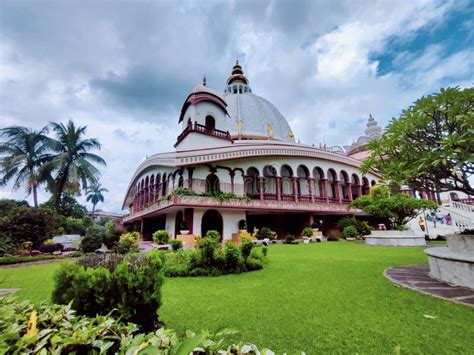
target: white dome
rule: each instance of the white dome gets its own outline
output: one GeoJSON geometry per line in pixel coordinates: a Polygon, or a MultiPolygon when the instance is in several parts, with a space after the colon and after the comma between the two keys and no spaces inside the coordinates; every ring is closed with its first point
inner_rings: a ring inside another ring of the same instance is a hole
{"type": "Polygon", "coordinates": [[[235,137],[241,136],[245,138],[264,139],[270,136],[274,139],[284,141],[294,141],[293,134],[289,125],[284,117],[272,103],[265,99],[250,92],[245,93],[238,93],[234,94],[228,93],[224,94],[224,98],[227,104],[227,110],[230,116],[228,123],[228,131],[235,137]],[[242,130],[239,133],[239,124],[242,130]]]}

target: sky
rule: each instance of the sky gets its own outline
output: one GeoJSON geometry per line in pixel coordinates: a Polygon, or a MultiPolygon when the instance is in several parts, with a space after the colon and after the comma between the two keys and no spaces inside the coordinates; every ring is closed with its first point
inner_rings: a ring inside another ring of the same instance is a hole
{"type": "MultiPolygon", "coordinates": [[[[271,101],[288,120],[297,140],[305,144],[349,145],[363,133],[370,112],[383,128],[418,98],[448,86],[470,87],[474,81],[474,1],[384,0],[318,1],[314,0],[188,1],[50,1],[0,0],[0,127],[20,125],[39,129],[51,122],[65,122],[70,118],[78,125],[87,126],[87,136],[98,138],[103,146],[98,153],[107,161],[107,168],[101,168],[101,184],[109,190],[100,209],[119,212],[130,179],[138,165],[149,155],[172,150],[179,131],[178,120],[181,106],[191,90],[206,76],[209,87],[222,91],[236,59],[240,61],[254,93],[271,101]]],[[[12,191],[11,186],[0,187],[0,198],[32,199],[23,189],[12,191]]],[[[41,190],[40,203],[50,196],[41,190]]]]}

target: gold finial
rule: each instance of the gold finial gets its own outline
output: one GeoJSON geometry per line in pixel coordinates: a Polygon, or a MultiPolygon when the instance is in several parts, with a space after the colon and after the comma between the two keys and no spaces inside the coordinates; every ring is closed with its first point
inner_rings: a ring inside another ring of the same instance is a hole
{"type": "Polygon", "coordinates": [[[294,139],[294,135],[291,130],[288,132],[288,139],[291,143],[294,139]]]}
{"type": "Polygon", "coordinates": [[[271,138],[272,138],[273,134],[273,123],[267,123],[267,129],[268,137],[271,138]]]}
{"type": "Polygon", "coordinates": [[[237,125],[238,134],[240,135],[242,133],[243,127],[243,120],[241,119],[239,119],[236,121],[237,125]]]}

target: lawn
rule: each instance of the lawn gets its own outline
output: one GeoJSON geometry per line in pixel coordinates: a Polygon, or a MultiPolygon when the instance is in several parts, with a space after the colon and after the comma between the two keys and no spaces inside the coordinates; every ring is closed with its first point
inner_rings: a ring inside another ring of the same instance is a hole
{"type": "MultiPolygon", "coordinates": [[[[238,275],[232,275],[213,278],[187,278],[167,279],[163,289],[163,305],[158,312],[167,325],[181,333],[188,329],[198,330],[203,328],[216,329],[227,326],[241,330],[240,338],[272,349],[278,353],[286,352],[294,354],[305,350],[307,354],[322,353],[393,353],[398,349],[403,353],[472,353],[474,346],[474,309],[444,301],[409,290],[395,286],[383,276],[384,269],[396,265],[420,264],[428,262],[421,248],[397,248],[369,247],[360,243],[335,242],[304,245],[274,245],[270,247],[268,264],[265,270],[238,275]],[[436,319],[427,319],[423,315],[433,315],[436,319]]],[[[49,297],[52,285],[52,275],[58,264],[50,264],[16,269],[0,270],[1,287],[18,287],[23,289],[17,296],[38,302],[49,297]]]]}

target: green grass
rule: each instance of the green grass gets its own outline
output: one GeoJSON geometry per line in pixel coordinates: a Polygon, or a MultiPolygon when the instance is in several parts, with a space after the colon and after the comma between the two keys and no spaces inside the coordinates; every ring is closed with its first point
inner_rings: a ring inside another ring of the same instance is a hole
{"type": "MultiPolygon", "coordinates": [[[[359,353],[390,354],[399,346],[402,353],[471,353],[474,348],[474,309],[448,302],[395,286],[383,276],[384,269],[396,265],[422,264],[428,262],[421,248],[395,248],[369,247],[357,242],[342,242],[292,245],[271,245],[269,252],[269,262],[264,270],[250,273],[212,278],[185,278],[167,279],[163,289],[163,305],[158,312],[168,327],[182,333],[187,329],[197,330],[207,328],[214,330],[226,325],[242,331],[239,338],[270,348],[279,353],[286,352],[294,354],[305,350],[307,354],[322,353],[359,353]],[[425,319],[426,314],[437,318],[425,319]]],[[[0,270],[0,280],[7,276],[3,284],[24,289],[17,296],[37,301],[50,297],[52,274],[57,265],[48,265],[0,270]]]]}

